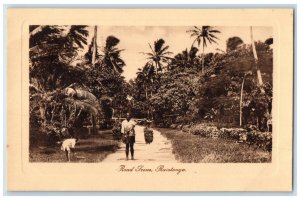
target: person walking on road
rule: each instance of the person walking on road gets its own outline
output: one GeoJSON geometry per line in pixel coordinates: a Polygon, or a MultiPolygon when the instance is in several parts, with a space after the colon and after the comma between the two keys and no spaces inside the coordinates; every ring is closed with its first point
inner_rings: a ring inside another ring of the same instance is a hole
{"type": "Polygon", "coordinates": [[[136,122],[135,121],[131,119],[131,117],[129,113],[126,114],[126,119],[122,121],[121,132],[123,137],[123,141],[126,145],[126,151],[125,149],[126,156],[126,160],[128,160],[129,153],[129,149],[131,154],[131,159],[134,160],[134,152],[135,134],[134,128],[136,124],[136,122]]]}

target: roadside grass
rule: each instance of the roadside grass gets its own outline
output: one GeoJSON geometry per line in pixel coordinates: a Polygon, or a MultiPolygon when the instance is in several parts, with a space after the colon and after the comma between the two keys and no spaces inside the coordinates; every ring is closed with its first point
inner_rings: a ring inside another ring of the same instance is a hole
{"type": "Polygon", "coordinates": [[[265,151],[246,144],[240,144],[234,141],[230,140],[220,139],[206,138],[191,134],[183,132],[179,130],[166,128],[157,128],[167,139],[171,140],[172,145],[174,154],[176,159],[181,162],[188,163],[264,163],[271,162],[271,152],[265,151]]]}
{"type": "MultiPolygon", "coordinates": [[[[86,139],[80,139],[78,143],[76,144],[75,149],[75,156],[71,155],[71,162],[100,162],[106,158],[110,154],[115,152],[118,148],[120,142],[113,140],[111,131],[105,130],[107,131],[100,131],[96,134],[86,139]]],[[[29,151],[29,162],[67,162],[65,152],[61,150],[61,144],[49,146],[41,145],[37,144],[35,145],[31,145],[29,151]]]]}

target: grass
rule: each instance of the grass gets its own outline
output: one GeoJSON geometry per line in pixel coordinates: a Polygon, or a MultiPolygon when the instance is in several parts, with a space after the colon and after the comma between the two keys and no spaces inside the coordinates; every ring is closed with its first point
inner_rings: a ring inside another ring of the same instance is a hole
{"type": "Polygon", "coordinates": [[[161,132],[165,136],[172,142],[173,152],[175,154],[175,158],[181,162],[188,163],[262,163],[271,162],[271,152],[266,151],[250,146],[246,144],[240,144],[230,140],[220,139],[206,138],[194,135],[189,134],[178,130],[165,128],[158,128],[157,130],[161,132]]]}
{"type": "MultiPolygon", "coordinates": [[[[111,131],[99,131],[98,134],[92,136],[86,139],[80,139],[78,143],[76,144],[75,148],[76,152],[75,157],[71,154],[71,162],[100,162],[106,158],[108,154],[114,153],[118,148],[120,142],[113,140],[111,131]]],[[[31,145],[29,153],[30,157],[29,158],[30,162],[66,162],[66,157],[65,153],[60,149],[62,145],[58,144],[55,146],[49,146],[31,145]]]]}

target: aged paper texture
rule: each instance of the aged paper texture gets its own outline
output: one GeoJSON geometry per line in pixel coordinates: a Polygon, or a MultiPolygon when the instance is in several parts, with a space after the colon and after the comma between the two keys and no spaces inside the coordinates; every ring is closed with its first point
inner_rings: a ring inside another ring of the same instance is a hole
{"type": "Polygon", "coordinates": [[[292,191],[292,184],[293,104],[293,9],[287,9],[67,9],[9,8],[7,18],[7,109],[7,162],[7,191],[14,191],[292,191]],[[32,25],[75,25],[99,26],[138,27],[154,26],[169,27],[192,27],[199,24],[207,24],[219,27],[270,27],[274,41],[273,48],[273,127],[273,143],[272,158],[270,162],[262,163],[200,163],[162,162],[125,161],[117,162],[81,162],[77,163],[57,162],[30,162],[29,153],[29,55],[29,32],[28,27],[32,25]]]}

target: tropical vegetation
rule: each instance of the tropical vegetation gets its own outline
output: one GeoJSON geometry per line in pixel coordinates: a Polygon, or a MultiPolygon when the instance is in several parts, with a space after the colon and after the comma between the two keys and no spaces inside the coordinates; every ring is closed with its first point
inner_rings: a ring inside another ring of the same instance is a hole
{"type": "MultiPolygon", "coordinates": [[[[258,41],[253,38],[253,30],[250,26],[251,44],[246,44],[237,36],[233,36],[227,39],[226,51],[217,51],[211,52],[205,51],[210,44],[218,44],[218,36],[222,32],[216,27],[208,26],[194,27],[186,31],[187,37],[193,38],[193,43],[187,48],[176,54],[170,51],[170,45],[162,38],[158,38],[149,45],[149,52],[142,52],[145,57],[145,63],[138,69],[136,78],[126,82],[123,74],[126,64],[122,57],[123,49],[119,48],[120,39],[115,35],[108,36],[101,48],[97,43],[97,26],[94,27],[94,32],[88,30],[88,26],[82,25],[63,26],[53,25],[31,25],[29,29],[30,109],[30,130],[31,142],[35,141],[36,133],[46,135],[50,143],[77,133],[84,127],[91,127],[93,133],[100,129],[112,128],[112,117],[122,117],[127,112],[131,112],[134,118],[147,118],[153,121],[157,127],[187,127],[192,131],[192,135],[210,135],[202,130],[201,126],[214,127],[218,130],[225,128],[241,128],[245,130],[254,126],[258,133],[271,132],[273,85],[273,51],[271,47],[274,39],[270,38],[265,41],[258,41]]],[[[114,137],[119,138],[118,134],[114,130],[114,137]]],[[[270,133],[266,135],[268,142],[270,133]]],[[[226,137],[232,135],[228,133],[226,137]]]]}

